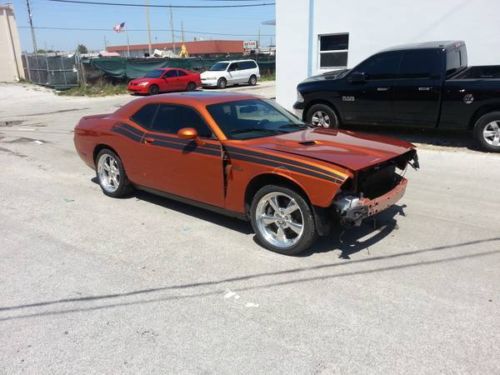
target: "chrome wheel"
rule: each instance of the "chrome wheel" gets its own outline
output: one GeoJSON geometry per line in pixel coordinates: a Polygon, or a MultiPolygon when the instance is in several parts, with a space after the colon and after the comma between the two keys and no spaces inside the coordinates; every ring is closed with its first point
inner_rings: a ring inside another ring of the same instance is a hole
{"type": "Polygon", "coordinates": [[[255,220],[259,231],[266,241],[272,245],[282,249],[290,248],[296,244],[301,238],[304,232],[304,219],[302,211],[298,204],[293,198],[286,194],[278,192],[272,192],[263,196],[258,202],[255,213],[255,220]]]}
{"type": "Polygon", "coordinates": [[[492,121],[485,126],[483,130],[483,136],[486,143],[492,146],[496,146],[496,147],[500,146],[500,121],[492,121]]]}
{"type": "Polygon", "coordinates": [[[319,127],[329,128],[332,125],[330,117],[326,112],[322,111],[317,111],[313,113],[311,121],[312,125],[319,127]]]}
{"type": "Polygon", "coordinates": [[[121,179],[120,172],[117,160],[110,154],[105,153],[101,155],[98,161],[97,170],[99,181],[103,189],[107,192],[112,193],[116,192],[120,185],[121,179]]]}

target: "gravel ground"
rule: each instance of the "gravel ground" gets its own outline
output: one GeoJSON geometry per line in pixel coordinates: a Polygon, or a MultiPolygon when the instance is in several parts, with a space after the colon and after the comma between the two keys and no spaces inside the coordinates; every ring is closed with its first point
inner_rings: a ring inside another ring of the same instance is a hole
{"type": "MultiPolygon", "coordinates": [[[[95,174],[78,159],[72,143],[72,129],[82,115],[110,112],[131,99],[127,95],[108,98],[71,98],[54,96],[49,90],[20,85],[0,85],[0,305],[0,372],[6,374],[94,374],[237,373],[330,374],[334,373],[413,374],[500,374],[500,195],[500,155],[481,153],[462,145],[444,146],[422,141],[420,172],[408,171],[410,184],[406,195],[397,206],[379,216],[375,226],[367,224],[345,233],[335,233],[319,242],[310,253],[300,257],[284,257],[259,248],[248,224],[142,192],[128,199],[112,199],[104,196],[92,180],[95,174]]],[[[235,88],[274,97],[274,85],[265,83],[255,88],[235,88]]]]}

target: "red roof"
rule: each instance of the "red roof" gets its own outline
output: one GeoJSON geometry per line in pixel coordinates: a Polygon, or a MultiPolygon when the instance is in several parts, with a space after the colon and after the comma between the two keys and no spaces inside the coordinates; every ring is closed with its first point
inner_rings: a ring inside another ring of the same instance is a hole
{"type": "MultiPolygon", "coordinates": [[[[202,41],[190,41],[182,43],[177,41],[176,45],[176,49],[180,49],[182,44],[186,46],[188,53],[192,55],[205,54],[226,54],[230,53],[239,54],[244,52],[243,44],[243,40],[206,40],[202,41]]],[[[168,50],[173,48],[173,43],[152,43],[151,45],[152,49],[166,49],[168,50]]],[[[119,45],[117,46],[109,46],[105,49],[110,52],[127,52],[127,45],[119,45]]],[[[148,50],[148,44],[135,44],[130,46],[130,51],[143,50],[148,50]]]]}

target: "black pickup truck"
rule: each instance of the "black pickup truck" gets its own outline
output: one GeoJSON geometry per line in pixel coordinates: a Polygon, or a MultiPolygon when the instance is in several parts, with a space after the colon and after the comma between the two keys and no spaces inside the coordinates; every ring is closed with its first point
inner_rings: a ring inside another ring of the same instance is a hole
{"type": "Polygon", "coordinates": [[[446,42],[431,42],[391,48],[377,53],[350,70],[335,71],[308,78],[297,86],[297,101],[293,107],[301,113],[305,121],[316,126],[330,127],[347,126],[352,124],[369,125],[392,125],[409,127],[471,130],[482,148],[486,150],[500,152],[500,66],[467,66],[467,51],[464,41],[448,41],[446,42]]]}

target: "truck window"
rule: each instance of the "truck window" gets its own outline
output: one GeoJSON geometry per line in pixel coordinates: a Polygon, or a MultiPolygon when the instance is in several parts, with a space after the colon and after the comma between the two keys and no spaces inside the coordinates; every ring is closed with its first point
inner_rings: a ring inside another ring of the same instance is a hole
{"type": "Polygon", "coordinates": [[[436,49],[432,50],[415,50],[405,51],[401,63],[399,78],[408,79],[420,79],[424,78],[438,77],[441,75],[442,67],[442,56],[439,50],[436,49]]]}
{"type": "Polygon", "coordinates": [[[447,51],[446,58],[446,74],[449,75],[454,73],[462,68],[467,66],[467,51],[465,45],[460,46],[462,47],[452,49],[447,51]]]}
{"type": "Polygon", "coordinates": [[[400,62],[401,58],[401,52],[389,52],[376,55],[366,60],[356,67],[353,71],[361,73],[365,73],[367,79],[372,80],[391,79],[395,77],[399,69],[400,62]]]}

